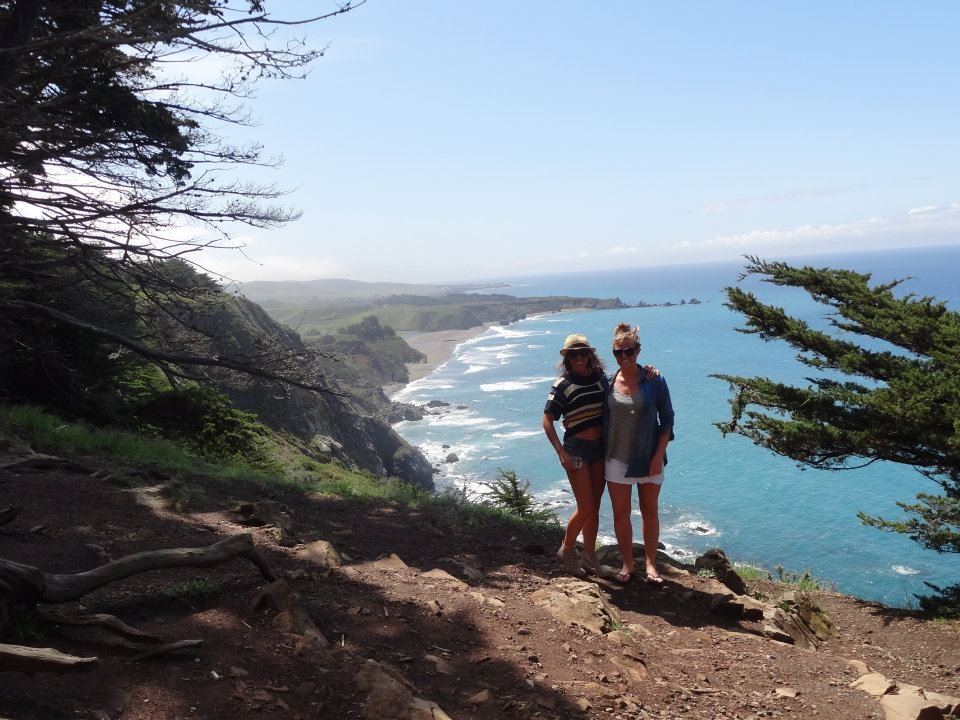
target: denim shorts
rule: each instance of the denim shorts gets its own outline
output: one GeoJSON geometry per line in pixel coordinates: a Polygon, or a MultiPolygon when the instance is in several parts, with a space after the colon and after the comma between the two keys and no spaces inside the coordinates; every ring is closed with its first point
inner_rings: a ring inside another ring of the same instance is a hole
{"type": "Polygon", "coordinates": [[[583,440],[574,436],[564,440],[563,445],[564,449],[581,465],[589,465],[603,458],[604,454],[603,440],[583,440]]]}

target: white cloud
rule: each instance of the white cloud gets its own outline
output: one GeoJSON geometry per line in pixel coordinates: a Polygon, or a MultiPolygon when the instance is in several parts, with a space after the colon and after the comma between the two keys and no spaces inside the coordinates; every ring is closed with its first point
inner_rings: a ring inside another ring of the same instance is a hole
{"type": "Polygon", "coordinates": [[[337,259],[321,256],[300,256],[266,253],[264,248],[251,248],[256,242],[254,238],[235,237],[234,240],[246,245],[243,250],[206,250],[199,254],[194,254],[189,258],[209,273],[219,278],[240,282],[260,280],[310,280],[328,277],[349,277],[350,270],[337,259]]]}
{"type": "Polygon", "coordinates": [[[706,259],[714,259],[755,252],[757,248],[774,248],[778,251],[787,252],[833,249],[840,245],[849,250],[874,249],[902,246],[906,243],[918,246],[960,242],[960,202],[946,206],[925,206],[909,210],[906,215],[894,219],[875,217],[839,224],[805,225],[787,229],[775,228],[757,229],[742,233],[717,236],[701,240],[680,242],[658,248],[679,258],[696,252],[706,259]]]}
{"type": "Polygon", "coordinates": [[[925,219],[940,218],[944,218],[953,215],[960,214],[960,203],[955,202],[947,206],[924,206],[908,210],[908,216],[912,219],[917,217],[921,217],[925,219]]]}

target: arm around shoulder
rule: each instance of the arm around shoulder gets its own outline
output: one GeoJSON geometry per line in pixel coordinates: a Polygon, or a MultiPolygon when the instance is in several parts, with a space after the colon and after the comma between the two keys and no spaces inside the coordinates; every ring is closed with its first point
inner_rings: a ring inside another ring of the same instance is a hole
{"type": "Polygon", "coordinates": [[[675,416],[668,386],[664,377],[661,375],[656,378],[657,384],[657,407],[659,418],[659,423],[662,428],[670,428],[671,432],[671,440],[673,437],[672,428],[673,428],[675,416]]]}

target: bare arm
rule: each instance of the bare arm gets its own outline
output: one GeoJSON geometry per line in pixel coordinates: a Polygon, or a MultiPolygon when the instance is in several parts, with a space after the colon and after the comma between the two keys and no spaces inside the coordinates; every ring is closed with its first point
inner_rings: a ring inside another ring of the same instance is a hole
{"type": "Polygon", "coordinates": [[[665,451],[672,432],[672,427],[668,427],[659,437],[657,447],[651,459],[648,474],[650,476],[658,475],[663,472],[665,451]]]}
{"type": "Polygon", "coordinates": [[[557,452],[561,466],[565,468],[574,466],[570,464],[571,458],[569,454],[563,447],[555,428],[555,420],[551,413],[543,413],[542,426],[547,437],[556,452],[557,452]]]}
{"type": "Polygon", "coordinates": [[[660,474],[663,470],[665,451],[673,433],[674,413],[668,387],[665,380],[661,380],[661,385],[658,390],[657,403],[660,422],[664,423],[662,431],[658,439],[657,447],[651,459],[648,473],[652,476],[660,474]]]}

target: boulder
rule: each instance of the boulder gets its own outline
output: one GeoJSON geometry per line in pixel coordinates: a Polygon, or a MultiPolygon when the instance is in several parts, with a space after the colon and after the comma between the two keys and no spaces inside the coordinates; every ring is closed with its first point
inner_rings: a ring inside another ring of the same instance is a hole
{"type": "Polygon", "coordinates": [[[937,704],[929,700],[922,694],[909,693],[905,694],[885,694],[880,699],[880,704],[885,720],[943,720],[945,716],[937,704]]]}
{"type": "Polygon", "coordinates": [[[864,692],[875,697],[879,697],[883,696],[891,691],[895,688],[895,684],[879,672],[865,674],[851,683],[850,687],[864,692]]]}
{"type": "Polygon", "coordinates": [[[368,566],[382,570],[394,571],[396,572],[408,570],[409,566],[398,556],[393,553],[368,564],[368,566]]]}
{"type": "Polygon", "coordinates": [[[419,406],[395,401],[390,404],[388,412],[388,419],[391,423],[395,423],[403,421],[418,421],[423,419],[424,415],[423,411],[419,406]]]}
{"type": "Polygon", "coordinates": [[[182,495],[179,482],[171,481],[150,486],[136,487],[117,491],[120,498],[134,504],[160,511],[174,510],[183,511],[187,510],[185,502],[178,498],[182,495]]]}
{"type": "Polygon", "coordinates": [[[426,572],[421,573],[421,577],[428,579],[432,579],[450,583],[460,588],[465,588],[468,586],[463,581],[440,568],[436,568],[426,572]]]}
{"type": "Polygon", "coordinates": [[[404,441],[396,450],[390,458],[388,470],[390,474],[403,480],[420,486],[426,489],[434,489],[433,468],[421,452],[404,441]]]}
{"type": "Polygon", "coordinates": [[[453,568],[454,572],[463,578],[471,582],[482,583],[485,578],[484,574],[477,568],[467,563],[449,557],[439,558],[437,562],[453,568]]]}
{"type": "Polygon", "coordinates": [[[435,702],[415,697],[413,693],[413,686],[397,671],[371,660],[365,660],[364,665],[354,678],[356,685],[365,695],[360,716],[369,720],[451,720],[435,702]]]}
{"type": "Polygon", "coordinates": [[[321,567],[330,568],[342,566],[343,561],[340,555],[330,542],[323,540],[318,540],[306,545],[297,551],[297,557],[310,563],[321,567]]]}
{"type": "Polygon", "coordinates": [[[706,552],[695,560],[694,566],[696,570],[711,570],[717,579],[737,595],[744,595],[748,592],[746,585],[742,578],[738,575],[722,549],[713,549],[706,552]]]}
{"type": "Polygon", "coordinates": [[[299,542],[292,517],[288,507],[276,501],[258,501],[256,502],[245,502],[232,509],[237,518],[239,524],[258,527],[269,526],[276,528],[276,533],[279,544],[285,547],[291,547],[299,542]]]}
{"type": "Polygon", "coordinates": [[[607,601],[605,596],[594,583],[575,580],[563,580],[550,587],[538,590],[530,596],[534,604],[544,608],[557,619],[566,624],[576,625],[596,634],[606,633],[621,622],[619,611],[607,601]]]}
{"type": "Polygon", "coordinates": [[[266,585],[254,602],[254,610],[265,609],[276,613],[273,619],[274,624],[280,631],[309,638],[311,643],[321,649],[326,649],[329,644],[315,625],[300,601],[299,595],[291,590],[286,580],[280,579],[266,585]]]}

